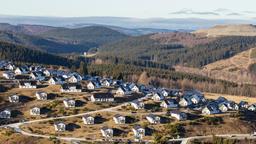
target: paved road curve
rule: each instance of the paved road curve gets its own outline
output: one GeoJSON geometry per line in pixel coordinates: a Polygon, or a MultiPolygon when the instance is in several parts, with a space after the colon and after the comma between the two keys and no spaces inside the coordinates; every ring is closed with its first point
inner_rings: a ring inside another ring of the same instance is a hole
{"type": "MultiPolygon", "coordinates": [[[[17,132],[22,134],[23,135],[35,137],[46,138],[51,138],[54,136],[47,135],[43,135],[31,133],[26,132],[21,129],[20,128],[21,125],[39,122],[41,122],[59,119],[64,119],[69,118],[82,116],[88,114],[92,114],[102,112],[108,112],[106,111],[115,112],[120,112],[115,109],[117,109],[130,103],[128,102],[116,106],[99,110],[82,113],[73,115],[57,117],[55,117],[43,119],[29,121],[16,123],[5,125],[0,126],[0,128],[3,128],[8,127],[12,128],[17,132]]],[[[234,139],[242,139],[246,138],[251,139],[256,139],[256,137],[250,134],[228,134],[224,135],[215,135],[221,137],[226,137],[234,139]]],[[[196,139],[201,139],[210,138],[213,136],[211,135],[207,136],[198,136],[185,138],[173,139],[168,140],[171,142],[177,141],[181,141],[182,143],[180,144],[187,144],[187,142],[196,139]]],[[[88,142],[93,141],[97,141],[99,142],[104,140],[100,139],[97,139],[91,140],[83,138],[67,137],[62,137],[56,136],[58,137],[53,137],[60,140],[71,141],[84,141],[88,142]]],[[[149,97],[142,97],[142,98],[134,100],[135,101],[142,100],[147,98],[149,97]]],[[[118,138],[118,140],[125,141],[129,140],[124,138],[123,139],[118,138]]],[[[153,142],[151,141],[146,141],[149,142],[153,142]]]]}

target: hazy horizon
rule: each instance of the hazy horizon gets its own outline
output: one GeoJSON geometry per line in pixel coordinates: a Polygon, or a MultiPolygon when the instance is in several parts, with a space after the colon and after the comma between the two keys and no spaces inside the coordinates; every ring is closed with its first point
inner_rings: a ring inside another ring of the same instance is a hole
{"type": "Polygon", "coordinates": [[[246,20],[255,19],[256,10],[254,12],[256,2],[252,0],[237,1],[227,0],[224,1],[220,0],[211,1],[201,0],[195,0],[191,1],[183,0],[169,0],[171,1],[163,0],[111,0],[106,1],[98,0],[76,0],[72,1],[68,0],[46,0],[42,1],[28,0],[22,1],[14,0],[2,1],[0,7],[0,15],[23,16],[50,17],[115,17],[138,18],[142,19],[155,18],[189,18],[212,19],[241,19],[246,20]]]}

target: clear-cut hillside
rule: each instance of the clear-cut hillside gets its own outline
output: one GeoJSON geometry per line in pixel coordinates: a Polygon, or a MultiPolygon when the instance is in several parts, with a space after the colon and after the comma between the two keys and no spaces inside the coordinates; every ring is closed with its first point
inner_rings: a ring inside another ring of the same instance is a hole
{"type": "Polygon", "coordinates": [[[243,84],[256,84],[256,78],[255,74],[252,73],[250,69],[251,66],[256,64],[256,59],[255,55],[256,51],[256,48],[253,48],[246,51],[240,53],[230,58],[222,60],[217,61],[213,63],[209,64],[205,66],[201,69],[184,67],[180,66],[176,66],[175,69],[178,71],[180,71],[197,74],[210,77],[216,79],[221,79],[243,84]]]}
{"type": "Polygon", "coordinates": [[[212,37],[229,36],[256,36],[256,26],[249,24],[244,24],[240,25],[220,25],[207,29],[203,29],[192,32],[192,33],[197,34],[203,35],[208,37],[212,37]]]}

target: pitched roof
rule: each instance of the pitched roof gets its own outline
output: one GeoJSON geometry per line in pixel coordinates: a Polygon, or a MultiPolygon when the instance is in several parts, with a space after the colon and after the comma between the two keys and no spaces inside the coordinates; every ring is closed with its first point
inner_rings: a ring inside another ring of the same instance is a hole
{"type": "Polygon", "coordinates": [[[24,84],[28,83],[32,85],[37,85],[37,82],[35,81],[19,81],[20,86],[21,85],[26,85],[24,84]]]}
{"type": "Polygon", "coordinates": [[[62,89],[69,89],[71,87],[76,87],[76,89],[80,89],[83,87],[79,84],[73,83],[65,83],[61,85],[62,89]]]}
{"type": "Polygon", "coordinates": [[[94,96],[92,97],[97,98],[114,98],[114,96],[110,93],[96,93],[92,95],[94,96]]]}

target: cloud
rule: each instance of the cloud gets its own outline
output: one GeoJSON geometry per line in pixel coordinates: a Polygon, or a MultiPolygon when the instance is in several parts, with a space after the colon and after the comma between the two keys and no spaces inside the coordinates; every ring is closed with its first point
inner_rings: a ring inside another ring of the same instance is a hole
{"type": "Polygon", "coordinates": [[[243,13],[252,14],[256,14],[256,12],[254,11],[243,11],[243,13]]]}
{"type": "Polygon", "coordinates": [[[225,14],[228,16],[243,16],[243,14],[241,13],[232,12],[232,13],[225,14]]]}
{"type": "Polygon", "coordinates": [[[224,13],[229,12],[231,12],[231,10],[223,8],[219,8],[213,11],[215,12],[219,12],[217,13],[222,12],[226,12],[224,13]]]}
{"type": "Polygon", "coordinates": [[[175,11],[168,14],[172,15],[181,16],[186,16],[209,17],[226,18],[231,18],[229,17],[235,18],[239,18],[243,17],[246,18],[250,18],[256,14],[256,11],[235,11],[228,9],[222,8],[218,8],[218,9],[207,11],[197,11],[190,9],[184,9],[177,11],[175,11]]]}
{"type": "Polygon", "coordinates": [[[215,15],[216,16],[220,14],[215,12],[209,11],[195,11],[188,9],[183,9],[183,10],[172,12],[168,14],[181,15],[215,15]]]}
{"type": "Polygon", "coordinates": [[[213,12],[194,12],[191,14],[204,15],[219,15],[219,13],[213,12]]]}

